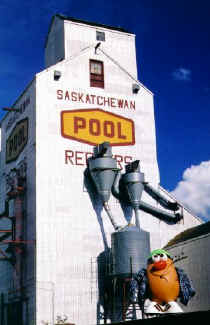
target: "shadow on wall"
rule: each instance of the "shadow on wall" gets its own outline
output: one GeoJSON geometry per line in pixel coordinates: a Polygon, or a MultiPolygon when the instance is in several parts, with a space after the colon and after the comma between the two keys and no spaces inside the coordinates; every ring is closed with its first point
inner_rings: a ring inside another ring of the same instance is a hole
{"type": "Polygon", "coordinates": [[[105,251],[109,250],[108,244],[104,228],[103,221],[102,217],[103,203],[100,196],[97,191],[92,180],[88,170],[87,168],[84,173],[84,184],[86,188],[88,193],[94,210],[96,214],[97,218],[100,228],[101,232],[105,251]]]}
{"type": "Polygon", "coordinates": [[[97,314],[97,324],[101,324],[102,320],[105,324],[109,320],[112,322],[124,321],[127,320],[133,320],[137,319],[137,310],[139,310],[138,306],[131,303],[129,297],[129,283],[128,279],[113,276],[112,267],[113,266],[112,253],[110,249],[99,254],[97,258],[98,274],[98,291],[97,314]]]}
{"type": "MultiPolygon", "coordinates": [[[[91,177],[88,169],[86,169],[84,173],[84,184],[86,188],[88,193],[94,210],[96,214],[97,218],[100,228],[104,245],[105,252],[108,248],[109,249],[106,236],[105,233],[102,216],[103,204],[100,194],[98,193],[93,181],[91,177]]],[[[132,219],[133,209],[130,203],[120,200],[119,201],[126,223],[130,223],[131,219],[132,219]]]]}

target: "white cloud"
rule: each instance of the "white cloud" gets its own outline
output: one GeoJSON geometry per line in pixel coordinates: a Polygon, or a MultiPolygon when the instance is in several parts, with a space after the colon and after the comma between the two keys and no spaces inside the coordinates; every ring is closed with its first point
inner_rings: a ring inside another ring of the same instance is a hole
{"type": "Polygon", "coordinates": [[[206,219],[210,219],[210,161],[203,161],[200,165],[192,166],[186,169],[183,174],[183,178],[178,184],[174,191],[172,193],[175,197],[193,212],[197,215],[202,217],[206,219]]]}
{"type": "Polygon", "coordinates": [[[174,80],[183,81],[191,81],[191,77],[192,73],[191,70],[181,67],[172,72],[172,76],[174,80]]]}

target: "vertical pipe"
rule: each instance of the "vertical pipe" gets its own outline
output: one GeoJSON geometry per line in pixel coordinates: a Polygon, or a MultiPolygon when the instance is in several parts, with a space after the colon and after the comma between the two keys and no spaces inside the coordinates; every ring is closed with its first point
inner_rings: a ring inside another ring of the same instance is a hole
{"type": "Polygon", "coordinates": [[[122,313],[122,320],[125,321],[126,319],[126,308],[127,310],[126,305],[126,281],[127,280],[123,279],[123,300],[122,304],[123,302],[122,313]]]}
{"type": "Polygon", "coordinates": [[[117,279],[118,278],[114,277],[113,282],[113,292],[112,303],[113,301],[112,308],[112,319],[116,320],[115,319],[116,307],[115,303],[116,295],[116,291],[117,279]]]}
{"type": "Polygon", "coordinates": [[[137,207],[134,208],[135,216],[135,223],[137,228],[140,228],[139,213],[139,208],[137,207]]]}
{"type": "Polygon", "coordinates": [[[116,224],[112,215],[111,210],[108,204],[108,202],[104,202],[103,206],[104,206],[105,211],[106,211],[109,218],[115,230],[119,230],[120,227],[116,224]]]}

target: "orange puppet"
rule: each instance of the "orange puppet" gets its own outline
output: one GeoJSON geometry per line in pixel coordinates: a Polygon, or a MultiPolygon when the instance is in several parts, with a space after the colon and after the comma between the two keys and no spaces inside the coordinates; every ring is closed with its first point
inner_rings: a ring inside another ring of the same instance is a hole
{"type": "Polygon", "coordinates": [[[139,304],[143,311],[148,314],[157,313],[178,313],[183,311],[176,301],[178,298],[186,306],[189,300],[195,293],[190,280],[183,270],[175,267],[172,259],[169,253],[161,248],[156,250],[152,251],[148,259],[147,269],[143,269],[139,271],[135,279],[131,281],[130,297],[134,297],[137,290],[139,304]]]}

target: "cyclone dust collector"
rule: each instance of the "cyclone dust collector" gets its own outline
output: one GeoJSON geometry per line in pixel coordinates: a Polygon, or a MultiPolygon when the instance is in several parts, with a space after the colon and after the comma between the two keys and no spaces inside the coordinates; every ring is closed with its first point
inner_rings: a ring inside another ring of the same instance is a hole
{"type": "Polygon", "coordinates": [[[112,233],[111,240],[111,244],[113,263],[113,275],[120,278],[132,276],[132,275],[137,273],[141,268],[146,266],[144,264],[150,251],[150,237],[149,233],[141,229],[140,230],[139,215],[139,206],[141,201],[142,193],[144,189],[144,174],[140,172],[140,164],[139,160],[137,160],[127,165],[126,164],[125,173],[121,177],[121,184],[118,189],[121,193],[121,197],[124,201],[128,201],[134,210],[135,216],[135,225],[130,224],[125,227],[121,231],[112,233]]]}
{"type": "Polygon", "coordinates": [[[135,214],[135,223],[137,227],[140,227],[139,220],[139,207],[141,200],[142,193],[144,189],[144,184],[143,186],[144,178],[144,174],[140,172],[139,161],[140,160],[137,160],[127,165],[126,166],[126,173],[122,176],[122,180],[125,186],[126,190],[128,194],[130,203],[134,210],[135,214]]]}
{"type": "Polygon", "coordinates": [[[120,227],[116,224],[108,204],[108,201],[110,197],[112,188],[116,178],[121,174],[117,166],[117,162],[112,156],[112,151],[109,143],[105,142],[94,148],[94,156],[88,159],[88,168],[90,175],[101,198],[105,209],[115,230],[111,236],[112,266],[112,275],[122,277],[127,276],[133,273],[137,273],[140,268],[143,267],[142,261],[145,261],[150,251],[150,242],[149,233],[142,230],[140,230],[139,221],[139,207],[144,186],[143,184],[144,180],[144,174],[140,172],[139,161],[136,161],[126,166],[126,172],[122,177],[122,181],[129,199],[130,204],[133,208],[135,212],[135,225],[128,225],[124,227],[120,227]]]}
{"type": "Polygon", "coordinates": [[[91,177],[94,183],[98,193],[102,200],[104,208],[107,213],[112,224],[115,230],[119,229],[119,226],[115,222],[114,218],[109,207],[108,203],[111,193],[111,188],[115,179],[116,173],[119,169],[117,168],[117,164],[116,160],[112,156],[112,150],[108,142],[105,142],[94,148],[94,155],[88,159],[88,169],[91,177]]]}

